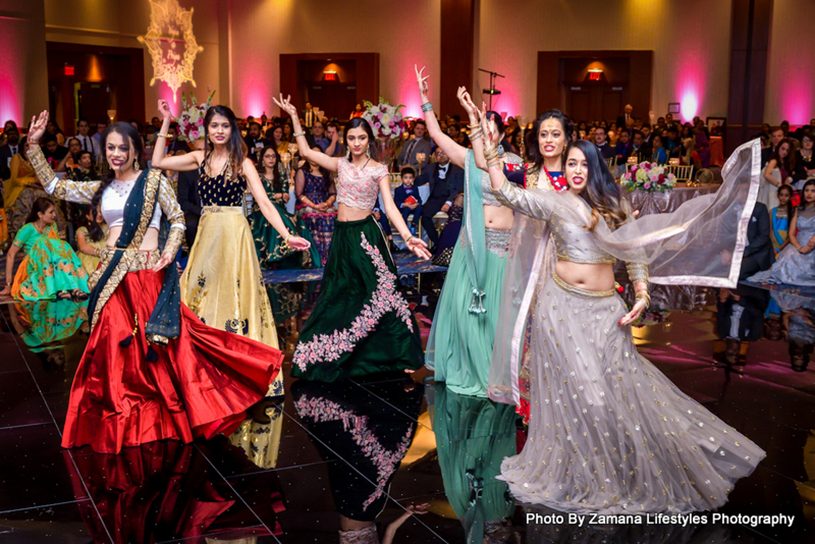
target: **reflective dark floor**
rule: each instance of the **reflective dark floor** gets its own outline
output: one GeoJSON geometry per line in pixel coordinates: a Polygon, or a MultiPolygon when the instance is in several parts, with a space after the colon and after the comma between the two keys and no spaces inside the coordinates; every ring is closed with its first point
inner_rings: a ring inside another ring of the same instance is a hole
{"type": "MultiPolygon", "coordinates": [[[[71,381],[87,337],[80,322],[69,318],[77,309],[57,304],[26,308],[0,307],[0,543],[177,542],[337,543],[341,517],[375,521],[381,539],[388,526],[403,520],[392,542],[625,543],[815,542],[815,368],[793,373],[788,342],[763,340],[742,345],[742,366],[728,368],[718,362],[725,347],[717,338],[714,313],[673,314],[667,323],[635,330],[640,351],[689,394],[766,450],[768,455],[752,476],[738,483],[722,513],[751,515],[783,513],[794,516],[792,526],[742,523],[682,525],[596,525],[580,527],[566,523],[526,522],[527,513],[554,514],[541,508],[526,509],[513,501],[504,484],[496,479],[503,456],[514,454],[525,438],[512,408],[450,392],[422,371],[410,376],[380,376],[328,385],[287,380],[285,399],[271,399],[257,407],[233,436],[189,445],[165,441],[128,449],[118,456],[96,454],[86,449],[62,450],[60,440],[71,381]],[[408,506],[429,503],[426,514],[405,517],[408,506]],[[45,326],[30,327],[29,320],[40,320],[45,326]]],[[[812,331],[813,300],[802,298],[786,308],[812,331]]]]}

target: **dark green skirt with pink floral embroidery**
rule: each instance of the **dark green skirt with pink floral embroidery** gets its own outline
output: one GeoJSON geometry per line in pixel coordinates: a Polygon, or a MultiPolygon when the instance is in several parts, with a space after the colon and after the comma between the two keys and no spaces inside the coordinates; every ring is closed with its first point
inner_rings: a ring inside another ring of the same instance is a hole
{"type": "Polygon", "coordinates": [[[337,221],[323,277],[320,296],[314,309],[303,327],[293,359],[292,376],[314,381],[332,382],[350,377],[368,375],[377,373],[420,369],[425,362],[418,325],[400,289],[395,266],[380,228],[372,217],[359,221],[343,222],[337,221]]]}

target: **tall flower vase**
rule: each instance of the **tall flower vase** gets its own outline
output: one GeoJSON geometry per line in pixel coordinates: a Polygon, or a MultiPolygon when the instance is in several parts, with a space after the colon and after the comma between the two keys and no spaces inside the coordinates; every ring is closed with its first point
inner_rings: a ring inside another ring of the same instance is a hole
{"type": "Polygon", "coordinates": [[[387,167],[389,172],[393,172],[394,152],[394,140],[390,139],[379,139],[375,141],[374,154],[374,158],[379,162],[387,167]]]}

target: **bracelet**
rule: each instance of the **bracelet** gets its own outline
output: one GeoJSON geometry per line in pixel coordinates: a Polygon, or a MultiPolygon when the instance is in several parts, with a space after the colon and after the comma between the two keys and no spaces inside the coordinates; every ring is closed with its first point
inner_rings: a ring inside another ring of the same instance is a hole
{"type": "Polygon", "coordinates": [[[296,137],[304,136],[306,135],[305,131],[302,131],[298,133],[293,133],[293,137],[298,138],[296,137]]]}
{"type": "Polygon", "coordinates": [[[466,126],[471,130],[474,130],[478,128],[481,128],[481,126],[480,122],[475,124],[470,125],[466,126]]]}
{"type": "Polygon", "coordinates": [[[410,241],[414,239],[416,237],[411,234],[408,238],[405,239],[405,243],[406,245],[410,243],[410,241]]]}
{"type": "Polygon", "coordinates": [[[641,300],[645,302],[646,308],[647,310],[650,306],[651,298],[649,293],[646,291],[641,291],[636,293],[635,297],[635,301],[637,301],[641,300]]]}
{"type": "Polygon", "coordinates": [[[421,107],[423,112],[427,113],[433,110],[433,107],[431,103],[429,102],[424,102],[421,107]]]}
{"type": "Polygon", "coordinates": [[[488,168],[491,167],[501,167],[501,162],[499,161],[495,162],[492,162],[487,164],[488,168]]]}
{"type": "Polygon", "coordinates": [[[475,129],[470,132],[468,136],[472,139],[473,138],[480,136],[483,133],[481,129],[479,128],[480,129],[475,129]]]}
{"type": "Polygon", "coordinates": [[[165,138],[165,139],[169,137],[168,134],[157,133],[156,138],[165,138]]]}

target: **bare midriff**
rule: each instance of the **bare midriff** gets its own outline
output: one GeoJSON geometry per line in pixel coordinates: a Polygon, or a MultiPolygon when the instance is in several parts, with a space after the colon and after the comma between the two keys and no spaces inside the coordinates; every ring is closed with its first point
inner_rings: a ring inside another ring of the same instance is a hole
{"type": "MultiPolygon", "coordinates": [[[[154,251],[158,249],[158,242],[159,234],[158,229],[151,227],[146,232],[139,249],[142,251],[154,251]]],[[[115,248],[115,244],[121,232],[122,228],[121,226],[110,227],[106,245],[109,248],[115,248]]]]}
{"type": "Polygon", "coordinates": [[[612,264],[589,264],[558,260],[555,269],[558,276],[565,282],[575,287],[586,290],[593,291],[608,291],[613,289],[615,284],[614,273],[612,264]]]}

